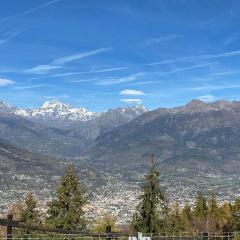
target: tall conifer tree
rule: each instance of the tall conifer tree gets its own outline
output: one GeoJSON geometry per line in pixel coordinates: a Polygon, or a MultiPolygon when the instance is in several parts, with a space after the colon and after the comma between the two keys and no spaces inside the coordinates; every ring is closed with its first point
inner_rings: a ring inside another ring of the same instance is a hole
{"type": "Polygon", "coordinates": [[[183,208],[182,210],[181,217],[182,226],[185,232],[191,232],[191,208],[189,204],[190,203],[186,203],[183,208]]]}
{"type": "Polygon", "coordinates": [[[82,230],[86,228],[86,221],[84,217],[84,210],[83,208],[87,202],[84,192],[80,184],[79,178],[75,175],[73,169],[72,164],[68,164],[67,171],[66,175],[61,178],[60,185],[57,190],[57,199],[54,199],[49,205],[49,209],[48,211],[49,217],[46,221],[46,223],[54,227],[62,229],[73,230],[82,230]]]}
{"type": "Polygon", "coordinates": [[[207,224],[208,210],[207,201],[205,197],[202,193],[199,193],[196,199],[196,201],[193,210],[193,223],[195,230],[202,232],[204,232],[208,231],[208,222],[207,224]]]}
{"type": "MultiPolygon", "coordinates": [[[[41,223],[40,218],[40,213],[37,209],[37,201],[32,192],[28,192],[22,208],[20,212],[20,215],[19,220],[26,225],[37,225],[41,223]]],[[[29,230],[18,230],[14,233],[19,234],[19,237],[24,238],[31,233],[32,234],[29,230]]],[[[36,234],[36,232],[33,233],[36,234]]]]}
{"type": "Polygon", "coordinates": [[[159,173],[156,167],[156,163],[152,154],[151,159],[151,163],[152,165],[149,174],[145,178],[145,183],[142,189],[142,194],[140,197],[140,201],[137,207],[136,212],[133,217],[133,225],[135,230],[138,231],[152,233],[156,232],[161,231],[162,223],[167,211],[167,208],[164,194],[160,187],[159,180],[159,173]]]}
{"type": "Polygon", "coordinates": [[[37,208],[37,201],[34,196],[32,192],[28,192],[24,204],[24,206],[21,212],[20,213],[20,221],[25,223],[28,225],[30,225],[39,224],[40,220],[40,216],[39,211],[35,208],[37,208]]]}

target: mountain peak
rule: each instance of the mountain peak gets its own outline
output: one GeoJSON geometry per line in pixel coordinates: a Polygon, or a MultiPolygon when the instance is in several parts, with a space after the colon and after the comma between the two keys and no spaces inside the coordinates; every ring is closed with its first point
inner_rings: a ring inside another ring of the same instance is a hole
{"type": "Polygon", "coordinates": [[[14,112],[17,108],[12,106],[5,102],[1,101],[0,102],[0,112],[14,112]]]}
{"type": "Polygon", "coordinates": [[[198,99],[194,99],[192,100],[188,103],[186,104],[184,108],[191,111],[201,110],[205,109],[208,105],[208,104],[198,99]]]}
{"type": "Polygon", "coordinates": [[[227,108],[232,106],[234,104],[232,102],[225,100],[221,99],[221,100],[216,101],[210,104],[213,105],[219,108],[227,108]]]}
{"type": "Polygon", "coordinates": [[[41,108],[46,108],[44,109],[51,108],[61,108],[59,109],[68,108],[73,108],[70,104],[66,104],[61,102],[57,100],[50,100],[52,101],[47,101],[43,104],[41,108]]]}

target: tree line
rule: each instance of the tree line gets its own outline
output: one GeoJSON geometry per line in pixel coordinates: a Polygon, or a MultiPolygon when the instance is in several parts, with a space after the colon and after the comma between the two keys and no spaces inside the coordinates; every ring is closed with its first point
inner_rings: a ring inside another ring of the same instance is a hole
{"type": "MultiPolygon", "coordinates": [[[[220,233],[228,231],[232,232],[240,230],[240,219],[233,215],[240,210],[240,198],[237,198],[234,203],[226,202],[220,205],[213,192],[207,197],[199,192],[192,207],[187,201],[182,208],[178,202],[170,204],[164,191],[162,190],[159,179],[159,172],[157,168],[156,162],[152,160],[150,171],[146,176],[143,186],[141,188],[141,193],[137,207],[131,221],[128,225],[128,231],[134,232],[153,233],[165,233],[177,235],[184,232],[193,233],[199,232],[220,233]]],[[[28,193],[23,205],[12,207],[11,211],[14,212],[14,217],[27,225],[41,225],[53,228],[82,231],[91,231],[99,233],[104,232],[106,226],[111,225],[116,232],[118,230],[115,224],[117,219],[112,216],[105,216],[101,219],[96,220],[94,223],[86,218],[84,208],[88,202],[86,193],[83,189],[78,176],[74,172],[73,166],[68,163],[66,174],[62,177],[56,190],[56,195],[54,199],[47,204],[47,211],[43,215],[38,209],[37,200],[32,192],[28,193]]],[[[31,234],[26,230],[18,230],[22,234],[31,234]]]]}

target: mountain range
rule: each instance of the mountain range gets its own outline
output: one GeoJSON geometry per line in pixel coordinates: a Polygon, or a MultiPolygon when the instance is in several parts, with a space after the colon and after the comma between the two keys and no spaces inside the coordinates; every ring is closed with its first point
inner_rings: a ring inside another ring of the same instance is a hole
{"type": "Polygon", "coordinates": [[[44,103],[41,107],[34,109],[22,109],[15,107],[3,102],[0,102],[0,138],[1,138],[14,145],[19,146],[30,151],[57,157],[77,157],[87,146],[91,142],[102,133],[107,132],[119,126],[128,122],[147,111],[147,109],[141,106],[137,107],[119,108],[100,113],[91,112],[83,108],[75,108],[68,104],[65,104],[54,100],[44,103]]]}
{"type": "Polygon", "coordinates": [[[22,109],[0,102],[0,138],[8,143],[28,151],[55,157],[74,159],[83,159],[101,169],[110,168],[125,172],[139,169],[145,169],[148,164],[147,158],[151,152],[155,154],[159,164],[165,169],[185,168],[206,169],[237,170],[240,165],[240,152],[238,148],[240,141],[240,102],[236,101],[231,102],[223,100],[210,103],[206,103],[199,100],[193,100],[184,106],[171,108],[160,108],[150,111],[142,106],[111,109],[105,112],[98,113],[89,111],[83,108],[76,108],[68,104],[62,103],[54,100],[44,103],[41,107],[33,109],[22,109]]]}
{"type": "MultiPolygon", "coordinates": [[[[43,200],[48,198],[58,177],[63,174],[65,165],[68,160],[72,161],[77,172],[86,187],[99,200],[102,192],[106,195],[109,187],[116,190],[116,194],[120,195],[119,190],[130,194],[129,189],[137,189],[150,165],[149,154],[154,154],[161,173],[163,185],[170,189],[170,197],[177,200],[192,197],[194,192],[209,188],[217,190],[221,196],[227,194],[230,200],[235,197],[239,190],[235,186],[239,184],[240,156],[240,102],[220,100],[215,102],[207,103],[197,100],[193,100],[186,105],[172,108],[159,108],[151,111],[142,106],[111,109],[105,112],[97,113],[81,108],[76,108],[70,105],[56,101],[45,102],[41,107],[33,109],[21,109],[0,101],[0,180],[2,184],[0,192],[5,193],[5,188],[14,189],[13,193],[10,191],[5,205],[12,199],[21,198],[24,192],[30,189],[35,189],[39,198],[43,200]]],[[[130,195],[134,196],[134,190],[130,195]]]]}
{"type": "Polygon", "coordinates": [[[236,172],[240,169],[240,151],[239,147],[240,141],[240,102],[236,101],[230,102],[222,100],[211,103],[207,103],[197,100],[193,100],[184,106],[169,109],[161,108],[148,112],[119,127],[96,138],[94,142],[88,150],[86,150],[85,155],[89,162],[93,162],[99,165],[99,168],[108,168],[127,173],[137,171],[139,172],[144,171],[149,164],[148,158],[151,153],[155,154],[158,163],[161,169],[173,171],[183,168],[195,170],[216,170],[236,172]]]}

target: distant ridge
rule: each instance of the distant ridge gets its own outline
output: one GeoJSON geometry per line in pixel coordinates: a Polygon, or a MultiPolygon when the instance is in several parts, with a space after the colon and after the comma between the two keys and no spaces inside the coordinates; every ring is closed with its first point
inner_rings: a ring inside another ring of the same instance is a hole
{"type": "MultiPolygon", "coordinates": [[[[0,100],[0,112],[10,113],[35,120],[46,121],[56,120],[63,121],[88,121],[93,119],[99,116],[105,112],[92,112],[84,108],[76,108],[69,104],[63,103],[56,100],[46,101],[40,108],[26,109],[18,108],[10,105],[0,100]]],[[[144,112],[149,111],[145,107],[141,106],[135,106],[129,107],[116,108],[123,113],[129,109],[133,111],[140,112],[144,112]]]]}
{"type": "Polygon", "coordinates": [[[240,102],[221,100],[209,103],[194,99],[184,106],[171,108],[161,108],[148,112],[117,128],[97,138],[90,148],[84,153],[89,161],[99,165],[99,167],[115,166],[118,171],[126,172],[137,171],[142,171],[148,164],[147,158],[151,152],[155,154],[161,167],[172,171],[183,168],[195,170],[213,170],[230,171],[235,172],[240,170],[240,102]]]}

